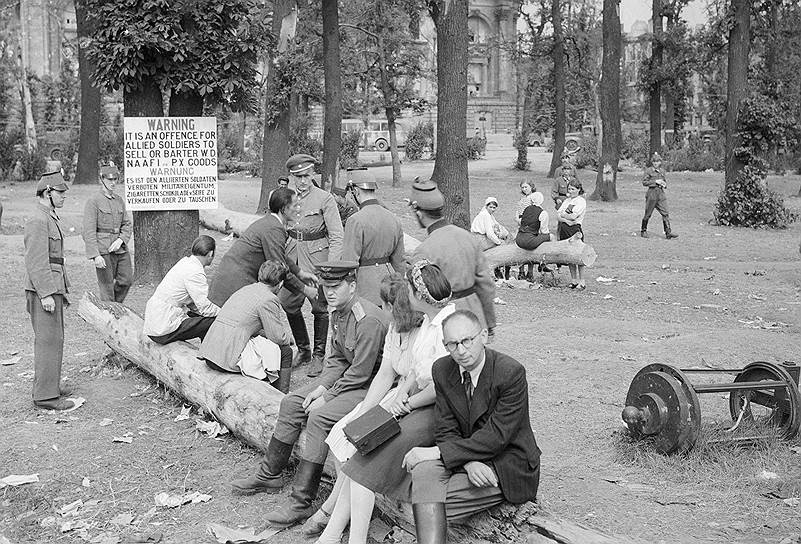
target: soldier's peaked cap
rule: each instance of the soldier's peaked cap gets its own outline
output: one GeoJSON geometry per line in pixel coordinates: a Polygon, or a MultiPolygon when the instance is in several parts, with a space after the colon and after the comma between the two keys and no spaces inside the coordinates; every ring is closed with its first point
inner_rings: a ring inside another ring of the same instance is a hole
{"type": "Polygon", "coordinates": [[[290,174],[298,175],[305,172],[313,167],[318,162],[315,157],[307,154],[295,154],[288,159],[285,165],[290,174]]]}
{"type": "Polygon", "coordinates": [[[117,179],[120,177],[120,173],[117,167],[113,165],[106,166],[101,166],[99,173],[101,178],[112,179],[117,179]]]}
{"type": "Polygon", "coordinates": [[[443,208],[445,203],[443,195],[434,181],[417,181],[412,184],[412,188],[410,200],[410,204],[414,207],[421,210],[438,210],[443,208]]]}
{"type": "Polygon", "coordinates": [[[378,187],[375,176],[366,168],[354,168],[346,170],[347,182],[347,186],[354,186],[362,189],[375,191],[378,187]]]}
{"type": "Polygon", "coordinates": [[[359,263],[354,261],[325,261],[316,265],[317,273],[320,280],[323,285],[336,285],[352,276],[355,278],[355,274],[359,267],[359,263]]]}
{"type": "Polygon", "coordinates": [[[54,190],[62,192],[67,191],[69,188],[65,180],[61,171],[60,170],[43,174],[36,186],[36,196],[40,195],[46,191],[50,190],[54,190]]]}

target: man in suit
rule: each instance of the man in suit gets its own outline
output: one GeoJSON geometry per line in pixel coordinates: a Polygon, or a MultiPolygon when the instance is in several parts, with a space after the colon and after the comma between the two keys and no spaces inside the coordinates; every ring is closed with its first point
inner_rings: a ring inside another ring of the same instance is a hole
{"type": "Polygon", "coordinates": [[[415,447],[406,454],[403,464],[412,474],[412,501],[418,544],[443,544],[446,538],[447,521],[463,518],[506,501],[515,504],[536,500],[540,473],[540,453],[529,420],[528,389],[524,367],[512,358],[485,347],[487,333],[473,312],[458,310],[443,320],[443,342],[450,355],[439,359],[433,365],[432,372],[436,395],[436,445],[432,447],[415,447]]]}

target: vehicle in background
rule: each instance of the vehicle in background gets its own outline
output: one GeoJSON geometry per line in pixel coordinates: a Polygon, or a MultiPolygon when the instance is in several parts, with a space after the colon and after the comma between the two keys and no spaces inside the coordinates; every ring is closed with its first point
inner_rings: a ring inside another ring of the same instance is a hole
{"type": "MultiPolygon", "coordinates": [[[[366,125],[361,119],[343,119],[341,125],[343,135],[349,132],[358,131],[361,133],[361,138],[360,147],[367,150],[388,151],[390,147],[390,138],[387,120],[372,119],[368,120],[366,125]]],[[[404,147],[406,140],[406,131],[404,125],[400,122],[396,121],[396,135],[399,147],[404,147]]]]}
{"type": "Polygon", "coordinates": [[[594,125],[588,124],[586,125],[582,125],[580,132],[570,132],[565,134],[565,149],[570,152],[574,152],[580,147],[582,138],[595,136],[596,134],[594,125]]]}
{"type": "Polygon", "coordinates": [[[550,147],[553,141],[552,137],[548,136],[543,133],[530,132],[528,135],[528,146],[539,147],[550,147]]]}

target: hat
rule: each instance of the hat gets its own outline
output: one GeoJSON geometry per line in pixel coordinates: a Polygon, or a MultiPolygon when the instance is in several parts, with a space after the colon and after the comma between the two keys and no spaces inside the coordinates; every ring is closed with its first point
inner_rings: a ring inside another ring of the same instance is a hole
{"type": "Polygon", "coordinates": [[[288,159],[285,165],[290,174],[297,175],[303,174],[317,163],[317,159],[311,155],[305,154],[295,154],[288,159]]]}
{"type": "Polygon", "coordinates": [[[498,202],[496,198],[491,196],[488,196],[485,201],[484,206],[486,206],[491,203],[493,203],[497,206],[498,206],[498,202]]]}
{"type": "Polygon", "coordinates": [[[652,155],[651,160],[652,162],[656,161],[660,161],[661,162],[663,160],[659,153],[655,151],[652,155]]]}
{"type": "Polygon", "coordinates": [[[117,167],[113,165],[107,166],[102,166],[99,171],[100,178],[111,179],[119,179],[120,175],[119,171],[117,167]]]}
{"type": "Polygon", "coordinates": [[[375,191],[378,187],[375,177],[367,168],[354,168],[350,169],[347,169],[346,174],[347,181],[346,185],[349,187],[357,187],[362,189],[375,191]]]}
{"type": "Polygon", "coordinates": [[[443,208],[445,203],[443,195],[434,181],[417,181],[412,184],[412,190],[410,200],[410,204],[417,209],[424,210],[438,210],[443,208]]]}
{"type": "Polygon", "coordinates": [[[337,285],[351,276],[355,279],[356,270],[359,268],[359,263],[355,261],[325,261],[316,265],[317,272],[320,280],[323,285],[333,286],[337,285]]]}
{"type": "Polygon", "coordinates": [[[69,188],[64,178],[61,170],[43,174],[36,186],[36,195],[38,196],[45,192],[45,191],[54,190],[62,192],[67,191],[69,188]]]}
{"type": "Polygon", "coordinates": [[[536,191],[536,192],[531,193],[529,197],[530,202],[537,206],[541,206],[544,201],[544,195],[540,192],[536,191]]]}

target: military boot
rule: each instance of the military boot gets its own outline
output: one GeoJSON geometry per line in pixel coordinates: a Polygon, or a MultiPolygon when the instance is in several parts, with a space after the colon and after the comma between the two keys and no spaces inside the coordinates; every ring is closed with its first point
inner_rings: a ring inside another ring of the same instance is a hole
{"type": "Polygon", "coordinates": [[[302,522],[311,517],[315,510],[312,504],[317,494],[324,466],[323,464],[313,463],[305,460],[301,460],[296,473],[294,486],[291,494],[284,506],[268,514],[266,518],[274,527],[287,527],[302,522]]]}
{"type": "Polygon", "coordinates": [[[669,240],[672,239],[678,238],[677,234],[672,233],[671,228],[670,222],[668,218],[664,218],[663,221],[664,230],[665,234],[665,238],[669,240]]]}
{"type": "Polygon", "coordinates": [[[279,492],[283,486],[282,471],[286,466],[294,445],[282,442],[273,437],[269,442],[267,452],[261,462],[256,474],[247,478],[239,479],[230,482],[235,493],[247,495],[263,492],[272,493],[279,492]]]}
{"type": "Polygon", "coordinates": [[[643,220],[641,223],[641,229],[640,236],[644,238],[648,238],[647,228],[648,222],[649,221],[643,220]]]}
{"type": "Polygon", "coordinates": [[[447,539],[447,523],[444,503],[420,503],[412,505],[413,514],[418,544],[445,544],[447,539]]]}
{"type": "Polygon", "coordinates": [[[293,337],[298,349],[297,353],[294,358],[292,366],[296,367],[309,362],[311,358],[310,344],[305,322],[302,313],[299,311],[295,313],[286,313],[287,317],[293,337]]]}
{"type": "Polygon", "coordinates": [[[318,377],[322,372],[325,355],[326,345],[329,327],[329,314],[314,314],[314,349],[310,367],[307,373],[307,377],[318,377]]]}

